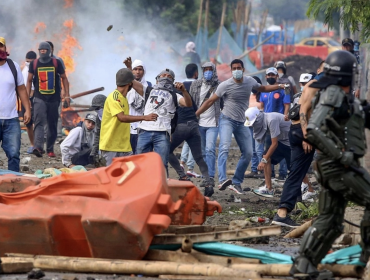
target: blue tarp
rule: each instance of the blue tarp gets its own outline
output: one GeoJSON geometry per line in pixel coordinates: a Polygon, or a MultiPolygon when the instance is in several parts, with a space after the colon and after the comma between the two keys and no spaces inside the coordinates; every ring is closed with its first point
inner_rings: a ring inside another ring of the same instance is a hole
{"type": "Polygon", "coordinates": [[[4,175],[9,174],[22,176],[25,175],[24,173],[16,172],[10,170],[0,169],[0,175],[4,175]]]}

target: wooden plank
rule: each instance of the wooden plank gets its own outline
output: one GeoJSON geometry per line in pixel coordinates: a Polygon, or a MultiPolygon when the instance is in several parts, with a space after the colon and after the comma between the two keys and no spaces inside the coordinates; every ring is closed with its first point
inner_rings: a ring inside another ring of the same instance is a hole
{"type": "Polygon", "coordinates": [[[265,227],[260,227],[241,229],[242,230],[223,231],[206,233],[184,234],[160,234],[155,236],[151,244],[182,244],[182,242],[185,237],[190,239],[193,243],[212,242],[234,240],[238,240],[257,237],[277,235],[281,234],[281,230],[280,226],[269,226],[265,227]]]}
{"type": "Polygon", "coordinates": [[[192,233],[201,233],[219,231],[224,231],[228,230],[228,227],[226,226],[210,226],[194,225],[190,225],[188,226],[169,226],[163,233],[183,234],[192,233]]]}

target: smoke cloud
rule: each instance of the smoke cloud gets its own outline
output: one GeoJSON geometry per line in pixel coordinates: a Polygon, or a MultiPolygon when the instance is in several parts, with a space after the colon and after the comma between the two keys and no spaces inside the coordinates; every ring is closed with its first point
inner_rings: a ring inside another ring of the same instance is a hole
{"type": "MultiPolygon", "coordinates": [[[[132,60],[139,59],[145,63],[147,71],[146,76],[147,80],[155,84],[155,77],[162,69],[167,68],[174,70],[177,81],[182,81],[185,77],[184,70],[178,55],[170,50],[170,43],[163,40],[164,34],[168,39],[168,34],[177,31],[170,28],[161,29],[146,20],[144,14],[134,14],[125,12],[123,5],[111,0],[64,0],[24,0],[20,1],[8,0],[0,0],[0,37],[5,37],[7,41],[7,46],[11,59],[21,64],[25,61],[25,55],[30,49],[38,53],[38,44],[43,41],[53,41],[56,55],[61,50],[63,42],[67,36],[68,28],[63,24],[68,20],[73,20],[73,26],[70,30],[70,36],[76,38],[80,47],[71,48],[75,67],[74,72],[68,74],[71,95],[94,88],[104,86],[106,91],[100,92],[106,95],[115,89],[115,75],[118,70],[125,67],[122,60],[131,55],[132,60]],[[113,28],[107,32],[107,27],[113,24],[113,28]]],[[[74,100],[77,103],[89,103],[94,94],[74,100]]]]}

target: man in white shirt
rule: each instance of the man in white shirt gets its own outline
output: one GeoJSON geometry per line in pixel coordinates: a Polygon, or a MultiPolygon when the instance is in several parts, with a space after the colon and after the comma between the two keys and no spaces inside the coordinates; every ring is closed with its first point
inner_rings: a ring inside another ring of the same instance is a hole
{"type": "MultiPolygon", "coordinates": [[[[26,125],[27,131],[31,146],[27,149],[27,154],[32,154],[33,150],[34,143],[33,122],[32,118],[33,98],[34,86],[32,82],[31,91],[29,94],[29,96],[31,107],[31,117],[30,122],[26,125]]],[[[26,55],[26,61],[23,67],[22,72],[23,77],[24,81],[27,81],[29,69],[30,62],[31,62],[37,58],[36,52],[32,51],[28,51],[26,55]]],[[[22,111],[24,115],[24,107],[22,104],[22,111]]]]}
{"type": "Polygon", "coordinates": [[[24,123],[29,124],[31,113],[29,100],[20,67],[17,63],[7,58],[8,54],[6,50],[6,39],[0,36],[0,118],[0,140],[2,143],[2,147],[6,154],[8,159],[8,169],[19,173],[20,153],[21,133],[17,110],[17,94],[25,108],[24,117],[24,123]]]}
{"type": "Polygon", "coordinates": [[[80,124],[76,128],[72,129],[68,135],[61,144],[62,163],[67,167],[72,167],[76,165],[89,165],[89,158],[92,148],[94,142],[95,132],[96,115],[92,114],[87,114],[85,120],[80,124]]]}

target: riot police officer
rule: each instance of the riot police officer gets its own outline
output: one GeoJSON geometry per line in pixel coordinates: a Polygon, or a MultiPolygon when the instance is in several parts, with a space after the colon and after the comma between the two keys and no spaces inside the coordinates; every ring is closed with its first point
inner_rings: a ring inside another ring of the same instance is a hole
{"type": "Polygon", "coordinates": [[[327,253],[335,240],[342,233],[345,208],[349,200],[365,207],[364,217],[361,223],[362,253],[360,260],[366,263],[370,255],[370,174],[360,166],[359,160],[365,155],[366,149],[364,112],[360,103],[351,93],[356,78],[357,68],[357,59],[349,52],[340,50],[332,53],[327,58],[324,65],[325,76],[318,81],[311,84],[310,87],[320,89],[313,104],[314,109],[307,126],[306,140],[313,146],[320,151],[316,164],[316,177],[322,188],[319,198],[319,208],[320,214],[313,224],[306,232],[302,240],[299,255],[295,260],[291,271],[292,275],[303,274],[312,277],[316,277],[320,274],[316,267],[327,253]]]}

